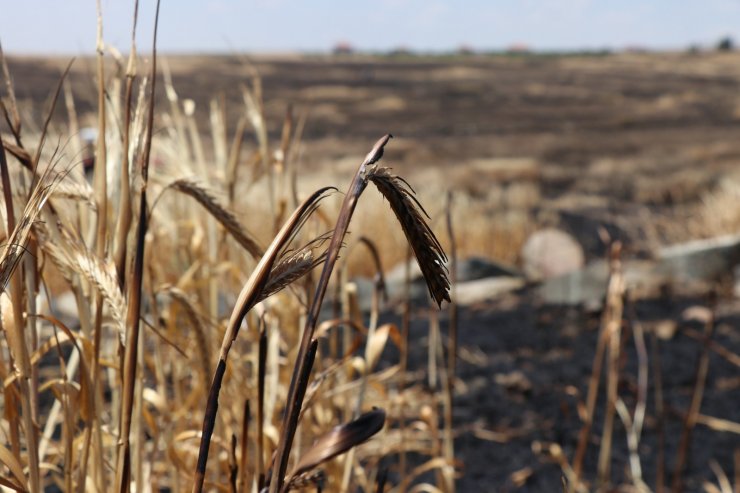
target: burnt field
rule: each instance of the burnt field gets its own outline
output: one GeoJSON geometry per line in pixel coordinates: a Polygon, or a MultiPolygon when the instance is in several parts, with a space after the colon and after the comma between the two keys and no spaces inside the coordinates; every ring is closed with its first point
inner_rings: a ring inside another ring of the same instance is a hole
{"type": "MultiPolygon", "coordinates": [[[[503,208],[526,211],[522,225],[561,222],[560,212],[577,215],[582,223],[603,222],[613,225],[636,252],[647,253],[650,241],[660,243],[732,232],[732,224],[708,224],[697,217],[707,213],[704,199],[726,179],[734,180],[740,155],[739,55],[672,53],[594,56],[389,57],[286,57],[165,56],[163,64],[180,98],[193,99],[200,131],[209,138],[209,102],[214,98],[225,100],[227,122],[233,130],[244,105],[239,88],[256,72],[261,76],[266,118],[271,135],[278,136],[288,106],[305,117],[300,165],[306,176],[318,169],[347,174],[353,157],[363,155],[368,142],[387,132],[394,133],[392,165],[408,174],[422,176],[428,188],[449,189],[470,197],[475,214],[498,224],[503,208]],[[494,192],[520,179],[534,186],[508,201],[494,192]]],[[[10,59],[18,98],[40,110],[55,85],[66,60],[10,59]]],[[[71,76],[79,114],[85,116],[95,105],[93,62],[85,58],[76,61],[71,76]]],[[[477,238],[462,246],[463,252],[478,253],[516,262],[517,243],[502,249],[477,238]]],[[[58,110],[59,122],[66,118],[62,109],[58,110]]]]}
{"type": "MultiPolygon", "coordinates": [[[[436,57],[396,56],[161,56],[157,103],[164,113],[169,107],[164,87],[170,81],[181,102],[190,99],[207,158],[212,158],[212,101],[217,101],[230,136],[244,114],[243,87],[258,73],[265,119],[272,142],[279,141],[288,110],[303,132],[294,159],[301,194],[320,184],[344,185],[373,142],[386,133],[394,134],[382,160],[415,188],[446,251],[451,246],[444,224],[447,192],[452,192],[452,217],[459,257],[479,256],[512,268],[523,281],[518,288],[482,294],[460,308],[458,366],[455,384],[453,417],[459,491],[562,491],[562,477],[569,479],[585,418],[587,397],[600,338],[611,321],[617,324],[619,357],[610,362],[606,353],[582,466],[586,490],[596,490],[599,449],[604,441],[609,365],[619,374],[617,392],[632,418],[640,400],[647,405],[637,451],[643,479],[636,481],[625,420],[613,414],[610,484],[600,491],[666,491],[682,477],[684,491],[718,491],[718,469],[726,472],[737,491],[740,474],[740,333],[736,270],[740,249],[736,243],[722,272],[685,281],[680,272],[654,277],[629,262],[657,262],[661,248],[671,244],[740,233],[740,53],[627,53],[610,55],[511,55],[436,57]],[[561,229],[579,241],[587,266],[607,257],[611,242],[620,241],[623,265],[612,263],[611,276],[634,271],[652,289],[619,291],[626,303],[616,314],[602,278],[597,298],[561,303],[543,296],[538,283],[522,274],[522,246],[531,233],[546,226],[561,229]],[[647,397],[641,394],[639,372],[648,371],[647,397]],[[647,366],[640,361],[638,337],[647,347],[647,366]],[[699,398],[699,409],[687,426],[690,403],[699,398]]],[[[33,133],[67,60],[10,56],[8,62],[27,131],[33,133]]],[[[386,231],[387,206],[379,198],[369,212],[359,211],[356,226],[377,241],[386,271],[406,257],[405,243],[386,231]]],[[[81,126],[96,126],[95,60],[82,58],[74,63],[69,80],[81,126]]],[[[410,370],[427,370],[429,318],[423,299],[412,306],[411,335],[410,370]]],[[[401,301],[382,306],[381,319],[403,325],[401,301]]],[[[246,132],[240,164],[253,161],[257,144],[251,129],[246,132]]],[[[62,136],[69,118],[62,103],[51,120],[62,136]]],[[[154,132],[164,133],[173,125],[157,113],[154,132]]],[[[251,209],[235,201],[232,208],[248,223],[251,209]]],[[[450,314],[440,314],[442,334],[450,331],[450,314]]],[[[358,262],[353,272],[368,276],[374,269],[358,262]]],[[[391,482],[398,484],[403,478],[389,461],[391,482]]],[[[107,70],[112,80],[121,67],[108,60],[107,70]]],[[[432,396],[435,392],[419,384],[418,393],[432,396]]],[[[410,454],[411,466],[423,460],[410,454]]]]}

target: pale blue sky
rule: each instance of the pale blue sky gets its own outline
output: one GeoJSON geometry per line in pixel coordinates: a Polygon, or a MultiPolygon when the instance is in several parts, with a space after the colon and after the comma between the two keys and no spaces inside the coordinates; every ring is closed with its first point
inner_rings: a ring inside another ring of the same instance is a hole
{"type": "MultiPolygon", "coordinates": [[[[162,0],[159,47],[162,52],[297,51],[326,51],[342,40],[361,50],[384,50],[402,46],[417,50],[452,50],[464,44],[477,49],[503,49],[517,42],[535,49],[571,49],[636,46],[664,49],[681,49],[692,43],[712,46],[720,37],[729,35],[740,42],[740,0],[457,0],[376,0],[372,2],[347,0],[162,0]]],[[[8,53],[54,53],[77,54],[91,52],[95,49],[95,0],[0,0],[0,40],[8,53]]],[[[128,48],[133,0],[103,0],[105,41],[124,51],[128,48]]],[[[148,49],[150,43],[154,0],[141,0],[139,30],[140,49],[148,49]]]]}

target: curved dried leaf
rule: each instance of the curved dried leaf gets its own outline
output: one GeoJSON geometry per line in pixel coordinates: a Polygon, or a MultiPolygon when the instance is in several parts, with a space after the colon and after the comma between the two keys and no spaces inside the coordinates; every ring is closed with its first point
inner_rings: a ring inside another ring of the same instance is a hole
{"type": "Polygon", "coordinates": [[[352,319],[336,318],[334,319],[326,320],[319,324],[315,331],[316,337],[317,338],[325,337],[331,329],[343,327],[348,327],[354,329],[359,334],[365,335],[369,330],[361,324],[362,323],[352,319]]]}
{"type": "Polygon", "coordinates": [[[291,479],[296,477],[345,452],[369,439],[383,428],[386,415],[383,409],[374,409],[349,422],[336,427],[318,439],[300,459],[290,475],[291,479]]]}
{"type": "Polygon", "coordinates": [[[442,457],[435,457],[416,467],[406,475],[394,491],[407,491],[408,487],[416,478],[429,471],[437,469],[442,469],[451,465],[449,461],[442,457]]]}
{"type": "MultiPolygon", "coordinates": [[[[93,357],[94,352],[91,341],[85,338],[84,334],[75,333],[59,320],[53,316],[41,315],[37,316],[49,322],[62,331],[67,340],[71,340],[76,349],[80,355],[80,417],[88,424],[93,415],[93,395],[91,391],[92,386],[88,363],[93,357]]],[[[61,336],[54,338],[60,341],[57,344],[61,342],[61,336]]]]}
{"type": "Polygon", "coordinates": [[[365,236],[361,236],[358,240],[361,244],[365,245],[369,251],[376,271],[375,278],[375,283],[376,287],[382,294],[384,300],[387,301],[388,296],[386,286],[383,268],[379,251],[375,242],[371,239],[365,236]]]}
{"type": "Polygon", "coordinates": [[[75,382],[66,381],[62,379],[56,379],[45,383],[41,388],[40,386],[40,392],[48,388],[49,388],[56,399],[60,402],[65,403],[65,396],[67,397],[66,404],[68,407],[67,412],[72,416],[78,415],[78,411],[81,404],[83,404],[81,400],[82,398],[80,385],[75,382]]]}
{"type": "Polygon", "coordinates": [[[28,489],[28,484],[25,476],[23,472],[23,468],[11,451],[2,445],[0,445],[0,462],[7,466],[20,487],[26,492],[28,489]]]}
{"type": "Polygon", "coordinates": [[[13,481],[0,477],[0,486],[6,487],[9,488],[14,491],[24,492],[26,491],[24,488],[13,481]]]}
{"type": "Polygon", "coordinates": [[[375,368],[386,345],[389,337],[393,339],[396,344],[400,346],[400,333],[397,327],[393,324],[388,323],[378,327],[372,335],[368,339],[365,354],[365,358],[367,362],[367,369],[370,371],[375,368]]]}
{"type": "Polygon", "coordinates": [[[429,216],[415,197],[413,189],[401,178],[391,174],[389,168],[377,168],[368,175],[369,180],[373,182],[380,192],[387,200],[400,223],[408,242],[411,246],[426,282],[431,296],[439,306],[443,300],[450,301],[449,292],[450,285],[447,269],[445,265],[447,258],[440,243],[425,220],[429,216]]]}
{"type": "Polygon", "coordinates": [[[210,360],[211,346],[210,336],[195,309],[192,302],[186,293],[182,290],[176,287],[169,287],[167,291],[175,302],[176,301],[183,310],[192,327],[194,336],[197,343],[198,352],[197,356],[203,371],[203,377],[207,379],[212,373],[212,369],[210,360]]]}
{"type": "Polygon", "coordinates": [[[429,483],[424,483],[413,486],[409,491],[409,493],[443,493],[443,490],[429,483]]]}
{"type": "Polygon", "coordinates": [[[354,356],[356,357],[351,358],[349,366],[352,370],[358,374],[362,375],[366,372],[367,366],[365,359],[359,356],[354,356]]]}

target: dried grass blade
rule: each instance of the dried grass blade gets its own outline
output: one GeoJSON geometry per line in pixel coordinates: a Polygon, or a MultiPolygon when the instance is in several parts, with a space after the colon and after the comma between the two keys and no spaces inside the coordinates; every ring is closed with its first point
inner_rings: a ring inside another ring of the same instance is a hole
{"type": "Polygon", "coordinates": [[[119,445],[116,472],[116,487],[119,492],[124,493],[129,490],[131,469],[129,440],[136,382],[139,330],[145,247],[145,239],[147,231],[147,187],[154,118],[154,97],[156,85],[156,68],[157,54],[156,50],[160,4],[158,0],[156,6],[152,47],[151,81],[148,121],[142,156],[140,161],[141,185],[139,200],[139,219],[136,228],[136,248],[129,287],[128,308],[126,319],[128,331],[125,349],[122,374],[123,386],[121,405],[119,445]]]}
{"type": "Polygon", "coordinates": [[[239,120],[235,132],[231,147],[230,147],[226,170],[226,182],[228,189],[229,204],[233,204],[235,196],[235,190],[238,164],[247,123],[246,117],[242,116],[239,120]]]}
{"type": "Polygon", "coordinates": [[[17,145],[7,142],[3,142],[3,148],[12,155],[26,168],[30,171],[34,170],[33,169],[32,164],[32,158],[29,152],[23,148],[17,145]]]}
{"type": "Polygon", "coordinates": [[[365,357],[368,372],[372,371],[379,361],[389,337],[400,347],[402,343],[400,332],[398,328],[393,324],[388,323],[378,327],[368,338],[365,351],[365,357]]]}
{"type": "Polygon", "coordinates": [[[2,67],[2,72],[5,83],[8,96],[7,100],[10,104],[10,112],[0,100],[0,105],[2,106],[8,125],[15,138],[18,145],[20,146],[21,120],[17,107],[17,101],[12,80],[9,73],[7,62],[1,43],[0,44],[0,64],[2,67]]]}
{"type": "Polygon", "coordinates": [[[131,129],[132,103],[133,86],[136,75],[136,29],[138,18],[138,0],[134,1],[133,25],[130,50],[126,72],[126,79],[123,130],[122,155],[120,182],[120,197],[119,208],[114,239],[114,260],[121,284],[122,290],[124,286],[127,243],[126,239],[130,229],[132,217],[129,168],[130,167],[129,156],[131,129]]]}
{"type": "Polygon", "coordinates": [[[709,353],[709,344],[715,332],[716,326],[716,320],[714,310],[712,310],[711,315],[705,324],[703,335],[704,339],[700,348],[695,373],[695,378],[688,410],[684,420],[672,480],[672,492],[677,493],[683,490],[684,474],[689,458],[689,450],[691,446],[693,432],[699,416],[706,385],[710,362],[709,353]]]}
{"type": "Polygon", "coordinates": [[[28,483],[23,471],[23,467],[17,460],[9,449],[0,444],[0,462],[6,465],[17,482],[23,492],[28,490],[28,483]]]}
{"type": "MultiPolygon", "coordinates": [[[[311,371],[315,358],[318,346],[318,340],[313,338],[309,347],[306,357],[306,364],[302,365],[302,370],[298,377],[296,384],[297,399],[293,401],[294,407],[290,408],[286,414],[290,416],[293,421],[290,425],[293,429],[295,429],[300,416],[300,408],[307,389],[311,371]]],[[[281,491],[286,491],[290,489],[289,481],[281,491]]]]}
{"type": "Polygon", "coordinates": [[[80,417],[87,423],[91,422],[93,411],[93,398],[91,389],[92,383],[88,362],[84,351],[79,342],[86,342],[80,334],[76,334],[57,318],[52,316],[42,315],[38,315],[38,317],[50,322],[53,326],[61,330],[73,344],[80,357],[80,417]]]}
{"type": "MultiPolygon", "coordinates": [[[[14,386],[11,392],[5,393],[5,410],[4,414],[9,424],[10,441],[13,452],[20,457],[20,422],[17,409],[20,398],[14,386]]],[[[2,177],[2,183],[6,209],[7,226],[6,234],[10,234],[15,231],[16,222],[13,205],[12,190],[9,174],[9,170],[1,135],[0,136],[0,165],[2,177]]],[[[3,324],[5,328],[5,317],[11,317],[11,311],[13,319],[19,318],[23,315],[20,307],[22,290],[20,277],[16,276],[12,280],[11,293],[12,300],[0,295],[6,301],[12,301],[13,307],[2,310],[3,324]]],[[[12,86],[7,75],[7,67],[3,56],[2,61],[12,96],[12,86]]],[[[8,265],[12,266],[17,265],[17,261],[8,265]]],[[[0,290],[4,289],[5,285],[0,285],[0,290]]],[[[0,46],[0,57],[2,57],[2,50],[0,46]]],[[[4,367],[2,372],[6,373],[4,367]]]]}
{"type": "Polygon", "coordinates": [[[1,133],[0,136],[0,173],[3,189],[3,195],[5,203],[7,222],[7,232],[12,232],[15,228],[15,216],[13,204],[12,185],[10,179],[9,170],[1,133]]]}
{"type": "Polygon", "coordinates": [[[36,152],[31,161],[31,165],[34,183],[38,176],[37,173],[37,168],[46,137],[48,133],[48,129],[60,94],[63,87],[64,81],[68,75],[73,63],[75,59],[74,58],[70,60],[62,74],[58,83],[54,94],[52,98],[51,105],[44,122],[36,152]]]}
{"type": "Polygon", "coordinates": [[[167,290],[173,300],[177,302],[182,307],[190,322],[197,342],[198,354],[203,372],[204,386],[208,386],[207,378],[212,372],[209,356],[211,348],[210,338],[202,323],[187,294],[177,287],[172,287],[167,290]]]}
{"type": "Polygon", "coordinates": [[[23,488],[23,487],[12,481],[8,479],[5,479],[0,477],[0,486],[3,486],[10,489],[14,491],[19,491],[17,492],[25,493],[27,490],[23,488]]]}
{"type": "Polygon", "coordinates": [[[268,136],[263,113],[261,87],[261,81],[256,72],[253,78],[254,89],[250,90],[246,85],[242,87],[242,91],[246,109],[247,116],[254,130],[259,147],[260,155],[262,162],[262,172],[267,174],[268,180],[268,194],[273,221],[275,218],[275,199],[274,178],[271,167],[268,139],[268,136]]]}

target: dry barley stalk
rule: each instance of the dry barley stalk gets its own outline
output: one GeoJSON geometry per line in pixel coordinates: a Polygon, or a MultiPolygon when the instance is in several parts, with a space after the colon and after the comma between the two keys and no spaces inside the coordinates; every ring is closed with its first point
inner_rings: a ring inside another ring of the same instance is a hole
{"type": "MultiPolygon", "coordinates": [[[[569,482],[569,492],[575,491],[581,486],[582,468],[590,436],[599,388],[602,369],[611,333],[609,329],[613,324],[613,316],[614,310],[609,310],[607,304],[607,308],[602,315],[600,331],[592,365],[592,371],[589,379],[586,402],[585,416],[582,417],[583,421],[579,434],[576,450],[572,461],[573,477],[569,482]]],[[[610,299],[614,300],[613,292],[610,299]]]]}
{"type": "Polygon", "coordinates": [[[155,15],[152,51],[151,81],[148,120],[145,140],[140,162],[141,186],[139,193],[139,216],[136,228],[136,248],[128,293],[128,309],[126,317],[127,333],[122,375],[123,385],[119,431],[119,440],[116,473],[116,489],[121,493],[127,493],[130,488],[131,465],[130,450],[130,433],[137,373],[138,348],[145,247],[145,238],[147,231],[147,187],[154,118],[154,98],[156,83],[156,66],[157,54],[156,49],[160,2],[157,0],[155,15]]]}
{"type": "Polygon", "coordinates": [[[680,493],[683,489],[683,475],[688,459],[693,430],[698,420],[709,368],[709,344],[713,336],[716,324],[714,308],[705,322],[702,344],[699,349],[699,357],[696,365],[695,378],[690,404],[683,424],[676,461],[673,473],[671,489],[672,493],[680,493]]]}
{"type": "Polygon", "coordinates": [[[378,168],[377,163],[383,156],[384,148],[393,135],[387,134],[379,139],[360,165],[345,195],[328,249],[327,256],[304,327],[289,389],[286,411],[284,417],[269,489],[270,493],[284,492],[286,467],[302,406],[303,397],[298,384],[301,376],[311,371],[307,353],[315,340],[314,335],[320,310],[332,272],[357,203],[368,182],[372,181],[389,202],[417,258],[432,298],[439,304],[444,300],[449,301],[448,291],[449,286],[444,265],[445,255],[438,241],[424,219],[425,212],[413,195],[413,191],[403,179],[390,174],[386,168],[378,168]]]}
{"type": "Polygon", "coordinates": [[[242,290],[230,317],[220,350],[218,362],[209,392],[203,423],[203,429],[193,486],[193,492],[201,492],[203,487],[211,437],[214,429],[218,406],[218,398],[226,368],[226,363],[231,347],[237,336],[240,327],[247,313],[260,301],[264,298],[264,291],[269,282],[269,278],[278,256],[285,248],[300,226],[314,210],[318,202],[330,188],[324,188],[319,190],[306,199],[294,212],[275,237],[255,268],[242,290]]]}
{"type": "Polygon", "coordinates": [[[608,350],[607,395],[607,404],[598,463],[598,479],[601,487],[606,487],[610,481],[610,463],[614,420],[618,398],[619,364],[620,346],[625,287],[625,282],[619,257],[621,250],[621,244],[617,242],[611,248],[611,274],[607,290],[606,307],[604,315],[605,319],[605,329],[608,335],[608,350]]]}
{"type": "Polygon", "coordinates": [[[130,165],[129,155],[130,143],[133,86],[136,75],[136,46],[135,37],[138,15],[138,0],[134,0],[134,7],[131,46],[126,71],[126,80],[124,108],[122,155],[120,183],[120,200],[114,240],[114,260],[121,284],[122,290],[125,277],[125,273],[127,253],[127,240],[132,218],[129,169],[130,165]]]}
{"type": "MultiPolygon", "coordinates": [[[[15,472],[16,479],[22,484],[26,482],[22,467],[18,461],[20,457],[20,422],[17,411],[19,396],[13,391],[16,387],[8,387],[9,391],[4,393],[6,410],[5,416],[9,423],[10,432],[11,452],[13,458],[17,464],[16,468],[11,467],[11,472],[15,472]]],[[[16,223],[13,205],[12,192],[12,186],[9,175],[8,165],[1,135],[0,136],[0,166],[6,211],[8,234],[15,234],[16,228],[16,223]]],[[[6,314],[13,317],[13,322],[21,318],[21,290],[20,277],[7,274],[12,284],[10,292],[12,307],[12,313],[6,314]]],[[[7,321],[3,318],[2,329],[7,332],[11,329],[7,325],[7,321]]],[[[17,260],[9,263],[7,268],[12,269],[17,265],[17,260]]],[[[8,252],[13,243],[9,241],[5,251],[8,252]]],[[[3,65],[5,69],[5,61],[3,57],[3,65]]],[[[2,373],[10,373],[4,369],[2,373]]],[[[0,288],[5,289],[5,283],[0,288]]],[[[9,344],[12,339],[8,339],[9,344]]],[[[10,363],[12,364],[12,354],[10,363]]]]}

